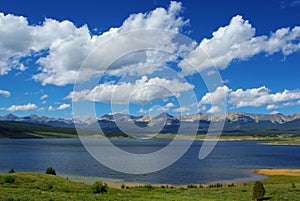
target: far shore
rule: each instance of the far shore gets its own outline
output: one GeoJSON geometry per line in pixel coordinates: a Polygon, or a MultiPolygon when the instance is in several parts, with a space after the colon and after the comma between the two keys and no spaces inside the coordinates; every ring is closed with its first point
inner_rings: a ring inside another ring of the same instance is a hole
{"type": "MultiPolygon", "coordinates": [[[[236,136],[232,135],[225,135],[217,137],[218,135],[214,136],[214,134],[207,136],[203,134],[192,136],[181,134],[173,134],[170,133],[166,134],[160,134],[146,138],[146,139],[172,140],[185,140],[208,141],[258,141],[262,144],[267,145],[278,145],[291,146],[300,145],[300,137],[289,137],[284,134],[275,137],[265,136],[257,136],[245,135],[241,136],[237,135],[236,136]]],[[[35,138],[0,138],[0,140],[17,139],[72,139],[80,137],[76,135],[77,136],[67,137],[48,137],[50,136],[43,138],[39,137],[35,138]]],[[[88,135],[80,138],[85,139],[102,139],[106,138],[104,136],[94,135],[88,135]]],[[[117,137],[108,137],[108,139],[116,139],[121,140],[136,139],[133,137],[115,136],[117,137]]],[[[145,138],[139,138],[141,139],[145,139],[145,138]]]]}

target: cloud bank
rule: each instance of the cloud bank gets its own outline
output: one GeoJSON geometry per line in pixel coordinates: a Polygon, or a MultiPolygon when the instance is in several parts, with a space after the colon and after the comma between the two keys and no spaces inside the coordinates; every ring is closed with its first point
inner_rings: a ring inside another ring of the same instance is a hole
{"type": "MultiPolygon", "coordinates": [[[[198,45],[195,50],[191,51],[185,59],[195,66],[199,71],[211,67],[213,63],[218,69],[224,69],[228,67],[233,60],[246,60],[257,54],[264,53],[270,55],[279,52],[286,56],[292,54],[300,49],[300,26],[296,26],[293,28],[281,28],[273,32],[269,35],[255,36],[256,30],[250,23],[248,20],[244,20],[242,16],[238,15],[231,19],[229,25],[220,28],[212,34],[212,38],[204,38],[198,45]],[[211,60],[209,60],[198,55],[203,55],[202,51],[208,54],[211,60]]],[[[192,74],[194,71],[182,63],[180,64],[185,74],[192,74]]]]}
{"type": "Polygon", "coordinates": [[[29,103],[25,105],[13,105],[6,109],[11,112],[20,111],[26,111],[30,110],[37,109],[37,106],[35,104],[29,103]]]}
{"type": "Polygon", "coordinates": [[[222,87],[218,87],[214,92],[208,93],[204,95],[199,103],[203,105],[208,104],[222,104],[222,97],[226,94],[228,104],[234,108],[251,107],[258,107],[262,106],[267,105],[266,110],[270,110],[280,107],[275,104],[286,102],[291,103],[290,101],[300,101],[300,90],[285,90],[281,92],[271,93],[271,90],[264,86],[257,88],[253,88],[244,90],[242,89],[233,90],[226,86],[222,87]]]}
{"type": "MultiPolygon", "coordinates": [[[[117,104],[124,104],[131,103],[140,104],[144,104],[156,101],[171,96],[180,96],[180,93],[194,89],[194,85],[187,83],[182,82],[177,79],[170,80],[163,78],[156,77],[152,78],[148,78],[147,76],[143,76],[141,79],[137,80],[133,83],[127,82],[122,82],[118,84],[114,84],[108,83],[100,84],[95,87],[91,90],[88,89],[80,91],[74,91],[69,94],[66,98],[75,101],[80,101],[85,100],[117,104]]],[[[165,106],[170,108],[171,104],[165,106]]]]}
{"type": "MultiPolygon", "coordinates": [[[[41,71],[33,76],[35,80],[41,82],[43,85],[50,84],[61,86],[74,83],[81,65],[84,60],[92,50],[118,34],[125,33],[130,31],[151,28],[170,30],[174,32],[180,32],[183,27],[188,23],[188,20],[184,20],[180,15],[183,9],[181,2],[171,2],[168,8],[157,8],[150,12],[133,14],[128,17],[119,28],[111,28],[107,31],[98,35],[92,35],[87,26],[77,27],[71,22],[67,20],[63,21],[59,21],[52,19],[47,19],[40,25],[30,25],[26,17],[0,13],[0,74],[6,74],[13,69],[21,69],[26,70],[26,68],[19,59],[40,53],[40,57],[37,61],[41,71]]],[[[255,55],[262,53],[269,55],[279,52],[286,56],[292,54],[300,49],[300,27],[296,26],[292,28],[281,28],[273,32],[269,35],[255,36],[256,30],[250,23],[241,16],[237,15],[232,18],[228,25],[220,27],[213,33],[211,38],[205,38],[197,45],[195,49],[187,49],[185,59],[196,67],[200,71],[214,65],[220,69],[225,69],[233,60],[245,60],[255,55]],[[203,57],[203,52],[208,54],[210,59],[203,57]]],[[[157,58],[157,54],[147,52],[145,56],[130,58],[127,64],[120,64],[116,67],[115,72],[118,76],[122,71],[135,71],[134,66],[128,64],[137,64],[141,62],[146,64],[155,58],[157,58]]],[[[162,39],[165,37],[138,38],[144,42],[153,42],[158,40],[162,40],[162,46],[169,46],[171,52],[176,53],[178,50],[170,48],[177,45],[172,40],[172,35],[170,38],[162,39]]],[[[90,72],[86,72],[88,80],[93,74],[102,72],[101,66],[92,66],[90,72]]],[[[181,67],[184,74],[191,74],[195,72],[183,63],[178,65],[181,67]]],[[[108,51],[106,56],[108,57],[114,54],[108,51]]],[[[144,68],[138,71],[148,70],[144,68]]]]}
{"type": "MultiPolygon", "coordinates": [[[[148,13],[131,14],[123,23],[119,28],[111,28],[106,32],[99,35],[92,35],[86,25],[78,28],[72,22],[65,20],[60,22],[53,19],[47,19],[40,25],[30,25],[25,17],[21,16],[17,16],[10,14],[6,15],[0,12],[0,75],[6,74],[13,69],[19,69],[23,65],[19,59],[39,53],[42,55],[36,62],[40,67],[40,72],[32,77],[37,81],[41,82],[43,85],[50,84],[61,86],[68,84],[73,84],[79,71],[81,65],[84,60],[92,50],[117,34],[125,33],[130,31],[142,29],[165,29],[177,32],[188,22],[183,20],[179,15],[182,9],[181,3],[177,2],[171,2],[168,9],[158,8],[148,13]],[[47,54],[41,53],[46,50],[47,54]]],[[[93,71],[89,73],[88,79],[97,71],[98,66],[93,66],[93,71]]],[[[138,40],[151,41],[157,40],[157,38],[144,38],[142,37],[138,40]]],[[[106,55],[108,57],[113,54],[108,51],[106,55]]],[[[101,65],[99,70],[101,71],[101,65]]]]}

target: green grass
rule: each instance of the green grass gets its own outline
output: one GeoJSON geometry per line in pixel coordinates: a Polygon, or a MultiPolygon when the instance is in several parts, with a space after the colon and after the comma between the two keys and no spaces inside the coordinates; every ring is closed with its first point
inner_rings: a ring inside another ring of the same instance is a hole
{"type": "Polygon", "coordinates": [[[5,122],[0,122],[0,139],[16,139],[37,138],[70,138],[77,137],[76,129],[74,128],[67,128],[55,127],[43,125],[29,123],[19,122],[7,122],[3,121],[5,122]]]}
{"type": "MultiPolygon", "coordinates": [[[[15,178],[15,182],[11,184],[7,183],[4,183],[4,178],[9,174],[4,174],[0,175],[0,201],[11,200],[29,201],[33,200],[42,201],[48,201],[53,200],[57,201],[64,200],[77,201],[87,200],[91,201],[96,200],[121,201],[132,201],[136,200],[143,201],[163,200],[170,201],[192,201],[197,200],[202,201],[227,201],[252,200],[252,193],[253,183],[249,183],[242,185],[231,187],[205,188],[161,188],[157,187],[151,188],[143,187],[139,187],[124,189],[109,188],[107,193],[101,194],[95,194],[93,193],[90,185],[71,181],[58,176],[35,173],[14,173],[9,175],[11,175],[15,178]]],[[[266,190],[266,197],[271,197],[271,200],[283,200],[296,201],[300,200],[300,177],[276,176],[272,176],[267,180],[263,182],[266,190]],[[293,182],[297,188],[291,188],[293,182]]]]}

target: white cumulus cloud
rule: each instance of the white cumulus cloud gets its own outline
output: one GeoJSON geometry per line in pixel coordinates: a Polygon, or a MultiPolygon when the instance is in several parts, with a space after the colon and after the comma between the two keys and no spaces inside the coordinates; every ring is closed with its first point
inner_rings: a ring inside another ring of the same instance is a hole
{"type": "Polygon", "coordinates": [[[18,111],[25,111],[30,110],[37,109],[37,106],[35,104],[29,103],[25,105],[13,105],[6,109],[11,112],[18,111]]]}
{"type": "Polygon", "coordinates": [[[218,106],[213,106],[206,112],[211,113],[217,113],[222,111],[220,107],[218,106]]]}
{"type": "Polygon", "coordinates": [[[71,107],[71,105],[69,104],[64,104],[60,105],[57,109],[59,110],[63,110],[71,107]]]}
{"type": "Polygon", "coordinates": [[[279,106],[274,104],[269,104],[271,105],[267,105],[266,110],[271,110],[279,108],[279,106]]]}
{"type": "MultiPolygon", "coordinates": [[[[118,84],[106,83],[98,85],[91,90],[74,91],[69,94],[66,98],[75,101],[85,100],[116,104],[125,104],[129,103],[142,104],[149,103],[154,101],[161,100],[167,97],[174,96],[180,96],[180,93],[194,89],[194,85],[188,83],[184,83],[176,79],[170,80],[163,78],[156,77],[152,78],[148,78],[147,76],[143,76],[141,79],[137,80],[133,83],[127,82],[122,82],[118,84]]],[[[171,107],[171,104],[167,105],[171,107]]]]}
{"type": "Polygon", "coordinates": [[[190,110],[191,109],[185,106],[184,106],[182,107],[181,107],[173,109],[173,112],[178,113],[183,113],[190,110]]]}
{"type": "MultiPolygon", "coordinates": [[[[245,60],[257,54],[262,53],[269,55],[279,52],[286,56],[292,54],[300,49],[300,26],[296,26],[293,28],[281,28],[273,32],[269,35],[255,36],[256,30],[250,23],[248,20],[244,20],[242,16],[238,15],[231,19],[230,23],[226,26],[221,27],[213,33],[211,38],[204,38],[199,44],[194,51],[191,51],[189,55],[185,59],[196,67],[198,71],[214,66],[220,69],[225,69],[234,60],[245,60]],[[205,54],[206,52],[210,58],[206,57],[205,54]]],[[[194,71],[183,63],[180,63],[184,74],[192,74],[194,71]]]]}
{"type": "Polygon", "coordinates": [[[300,90],[285,90],[281,92],[271,93],[271,90],[264,86],[257,88],[253,88],[244,90],[242,89],[238,89],[234,91],[227,86],[219,87],[214,91],[210,93],[206,93],[201,99],[200,104],[222,104],[224,100],[221,98],[225,95],[227,98],[227,103],[235,108],[248,107],[259,107],[264,105],[268,105],[267,109],[271,110],[277,108],[276,103],[278,103],[295,100],[298,101],[300,98],[300,90]]]}
{"type": "Polygon", "coordinates": [[[48,109],[48,111],[52,111],[56,109],[52,106],[49,106],[48,109]]]}
{"type": "MultiPolygon", "coordinates": [[[[40,72],[33,76],[35,80],[40,81],[43,85],[50,84],[61,86],[74,83],[82,63],[92,50],[109,39],[118,34],[125,33],[135,30],[148,29],[166,29],[177,33],[188,21],[183,20],[179,15],[182,9],[182,3],[172,1],[167,9],[163,8],[157,8],[150,12],[133,14],[126,19],[120,27],[112,28],[101,34],[93,36],[87,26],[77,27],[71,22],[67,20],[59,21],[52,19],[45,19],[41,25],[30,25],[26,17],[0,13],[0,75],[8,73],[12,68],[17,69],[26,70],[25,66],[20,61],[20,59],[33,53],[37,53],[47,50],[47,53],[41,54],[37,62],[40,66],[40,72]]],[[[170,45],[169,49],[172,50],[174,44],[171,43],[172,36],[162,36],[153,34],[142,36],[130,43],[124,43],[125,46],[131,45],[138,47],[143,44],[147,43],[152,44],[162,40],[161,45],[162,47],[170,45]]],[[[131,63],[137,64],[141,62],[148,63],[153,63],[153,59],[157,53],[147,51],[143,57],[136,57],[132,58],[124,64],[118,66],[118,68],[132,68],[131,63]]],[[[99,65],[92,65],[84,74],[80,79],[88,79],[92,76],[103,72],[103,66],[99,65]]],[[[107,60],[117,54],[107,50],[100,60],[107,60]]],[[[122,50],[122,43],[118,43],[118,48],[122,50]]]]}
{"type": "Polygon", "coordinates": [[[47,98],[49,96],[46,94],[42,96],[41,95],[40,99],[43,100],[47,98]]]}
{"type": "Polygon", "coordinates": [[[6,97],[12,96],[10,95],[12,94],[8,91],[4,90],[0,90],[0,95],[2,95],[6,97]]]}
{"type": "Polygon", "coordinates": [[[173,103],[168,103],[164,106],[167,108],[171,108],[175,106],[173,103]]]}

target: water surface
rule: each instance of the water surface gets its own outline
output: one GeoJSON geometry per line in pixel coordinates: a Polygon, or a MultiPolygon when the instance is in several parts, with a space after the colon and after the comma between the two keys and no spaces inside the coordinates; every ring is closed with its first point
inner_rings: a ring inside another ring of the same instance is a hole
{"type": "MultiPolygon", "coordinates": [[[[191,147],[183,157],[171,166],[161,171],[149,174],[139,175],[133,175],[120,173],[112,170],[102,165],[90,156],[78,139],[13,139],[9,140],[0,140],[0,172],[7,172],[11,167],[17,171],[44,172],[46,168],[50,166],[54,167],[58,175],[70,175],[88,177],[101,177],[119,179],[130,182],[180,185],[194,183],[204,184],[218,182],[241,182],[252,181],[265,178],[265,177],[253,174],[253,169],[268,168],[300,168],[300,146],[290,146],[268,145],[261,144],[256,141],[219,141],[213,152],[205,159],[199,161],[198,156],[202,141],[195,141],[191,147]]],[[[123,149],[135,153],[147,153],[161,149],[168,144],[171,140],[153,140],[113,139],[113,143],[123,149]]]]}

